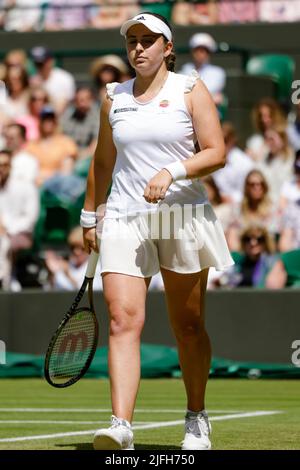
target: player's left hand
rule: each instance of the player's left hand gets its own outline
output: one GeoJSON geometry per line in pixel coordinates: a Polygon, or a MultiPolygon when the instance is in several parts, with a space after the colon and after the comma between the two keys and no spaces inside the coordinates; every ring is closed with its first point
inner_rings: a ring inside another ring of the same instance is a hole
{"type": "Polygon", "coordinates": [[[172,177],[168,170],[163,169],[157,173],[148,183],[145,189],[143,196],[147,202],[152,203],[158,203],[158,201],[164,199],[167,191],[169,187],[173,181],[172,177]]]}

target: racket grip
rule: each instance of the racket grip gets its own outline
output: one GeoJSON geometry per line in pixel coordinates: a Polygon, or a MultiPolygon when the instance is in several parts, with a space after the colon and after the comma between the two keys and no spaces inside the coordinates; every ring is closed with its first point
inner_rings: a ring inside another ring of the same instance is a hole
{"type": "Polygon", "coordinates": [[[94,252],[96,251],[91,251],[90,255],[89,256],[88,264],[85,276],[88,278],[92,278],[94,277],[97,264],[99,255],[99,253],[94,252]]]}

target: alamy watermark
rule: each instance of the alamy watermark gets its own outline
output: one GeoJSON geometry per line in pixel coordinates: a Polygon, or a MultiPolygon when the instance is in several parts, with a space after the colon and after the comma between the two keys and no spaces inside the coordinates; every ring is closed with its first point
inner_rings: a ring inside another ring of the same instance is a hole
{"type": "Polygon", "coordinates": [[[294,340],[291,346],[291,347],[294,351],[292,354],[291,358],[291,362],[297,367],[300,367],[300,340],[294,340]]]}
{"type": "Polygon", "coordinates": [[[294,80],[292,84],[292,89],[295,90],[292,94],[291,96],[291,100],[294,105],[296,105],[300,104],[300,80],[294,80]]]}
{"type": "Polygon", "coordinates": [[[0,340],[0,366],[2,363],[2,365],[6,364],[6,345],[4,341],[0,340]]]}
{"type": "Polygon", "coordinates": [[[0,81],[0,106],[4,106],[6,102],[7,97],[7,93],[5,84],[1,79],[0,81]]]}

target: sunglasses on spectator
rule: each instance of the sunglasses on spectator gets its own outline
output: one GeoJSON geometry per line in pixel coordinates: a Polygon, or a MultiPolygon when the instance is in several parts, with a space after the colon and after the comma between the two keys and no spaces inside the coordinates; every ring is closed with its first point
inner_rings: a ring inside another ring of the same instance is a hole
{"type": "Polygon", "coordinates": [[[245,243],[249,243],[253,240],[260,244],[265,242],[265,237],[263,235],[259,236],[254,236],[256,235],[250,236],[252,235],[247,235],[243,237],[242,240],[245,243]]]}
{"type": "Polygon", "coordinates": [[[69,246],[71,251],[73,251],[77,249],[82,249],[80,250],[84,251],[84,246],[80,244],[72,244],[69,246]]]}
{"type": "Polygon", "coordinates": [[[31,101],[41,101],[45,102],[46,101],[45,97],[37,96],[33,96],[29,99],[31,99],[31,101]]]}
{"type": "Polygon", "coordinates": [[[262,187],[263,186],[263,182],[261,180],[260,182],[256,181],[249,181],[248,180],[247,185],[251,187],[260,186],[262,187]]]}

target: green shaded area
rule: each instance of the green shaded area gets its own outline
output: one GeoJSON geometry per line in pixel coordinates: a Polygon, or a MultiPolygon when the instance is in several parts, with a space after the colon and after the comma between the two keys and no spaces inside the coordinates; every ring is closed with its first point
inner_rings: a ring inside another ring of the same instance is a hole
{"type": "MultiPolygon", "coordinates": [[[[293,366],[292,364],[276,364],[249,362],[241,362],[219,358],[213,358],[211,365],[210,377],[245,378],[300,378],[300,367],[293,366]]],[[[141,349],[141,374],[143,378],[176,377],[181,377],[181,373],[179,365],[177,349],[166,346],[162,346],[147,344],[142,344],[141,349]]],[[[6,353],[6,365],[0,365],[0,377],[43,377],[44,356],[14,353],[6,353]]],[[[87,378],[108,378],[108,347],[97,348],[97,350],[91,365],[86,375],[87,378]]]]}
{"type": "MultiPolygon", "coordinates": [[[[105,379],[83,379],[73,386],[63,390],[53,389],[42,379],[1,379],[0,448],[1,449],[92,450],[93,429],[108,426],[110,415],[110,404],[109,381],[105,379]],[[86,435],[69,436],[14,442],[1,442],[5,438],[27,437],[81,431],[92,431],[86,435]],[[13,410],[18,408],[24,411],[13,410]]],[[[211,418],[223,418],[223,420],[212,420],[212,444],[214,450],[300,449],[300,419],[299,380],[272,380],[212,379],[207,382],[206,407],[211,418]],[[259,411],[277,411],[281,413],[263,416],[252,416],[230,419],[233,414],[259,411]]],[[[163,423],[180,420],[177,425],[152,429],[140,429],[135,431],[135,445],[137,450],[163,450],[172,449],[179,450],[183,434],[183,419],[186,405],[183,381],[178,379],[143,379],[140,385],[133,425],[150,422],[163,423]]]]}

